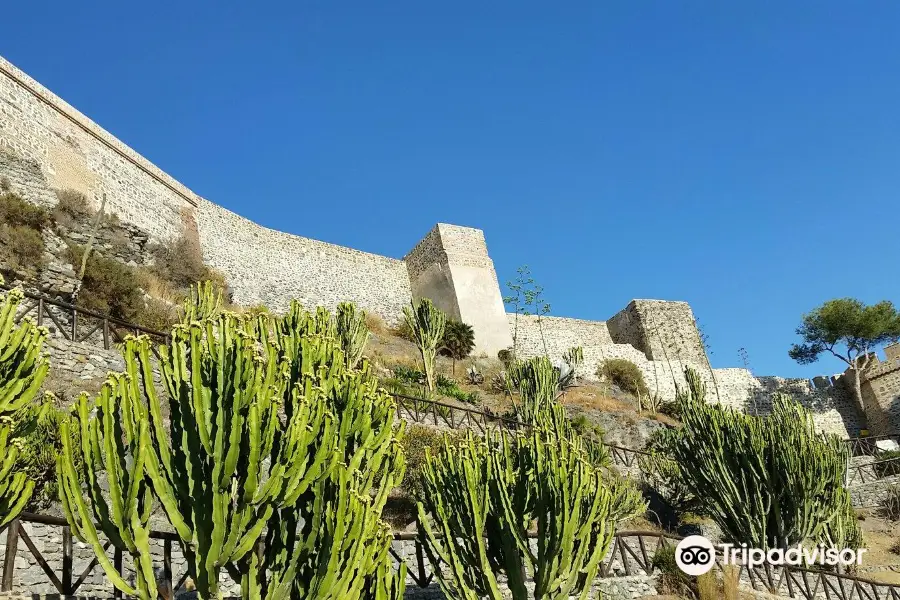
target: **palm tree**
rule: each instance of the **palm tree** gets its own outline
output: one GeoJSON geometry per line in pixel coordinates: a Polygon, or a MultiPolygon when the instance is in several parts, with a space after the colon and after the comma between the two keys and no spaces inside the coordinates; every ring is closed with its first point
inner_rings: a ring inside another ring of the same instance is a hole
{"type": "Polygon", "coordinates": [[[448,319],[440,346],[440,353],[451,357],[453,362],[453,375],[455,375],[455,361],[464,359],[469,356],[475,347],[474,330],[470,325],[454,319],[448,319]]]}

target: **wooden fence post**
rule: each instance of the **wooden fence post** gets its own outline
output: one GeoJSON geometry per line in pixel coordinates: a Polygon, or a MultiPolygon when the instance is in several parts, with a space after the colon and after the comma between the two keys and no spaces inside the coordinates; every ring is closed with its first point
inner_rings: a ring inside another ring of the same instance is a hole
{"type": "Polygon", "coordinates": [[[2,581],[0,581],[0,591],[12,591],[13,585],[13,578],[19,533],[20,521],[14,518],[8,525],[6,549],[4,559],[4,566],[2,574],[2,581]]]}
{"type": "Polygon", "coordinates": [[[72,585],[73,577],[73,544],[71,528],[64,525],[62,533],[62,550],[63,554],[62,563],[62,586],[64,595],[73,595],[72,585]]]}
{"type": "Polygon", "coordinates": [[[162,597],[168,600],[173,600],[175,595],[172,566],[172,541],[167,538],[164,541],[163,571],[164,583],[167,587],[166,592],[162,594],[162,597]]]}
{"type": "MultiPolygon", "coordinates": [[[[122,576],[123,574],[123,555],[122,550],[116,548],[114,552],[114,566],[119,575],[122,576]]],[[[118,587],[114,587],[114,598],[117,600],[122,600],[123,596],[123,593],[118,587]]]]}

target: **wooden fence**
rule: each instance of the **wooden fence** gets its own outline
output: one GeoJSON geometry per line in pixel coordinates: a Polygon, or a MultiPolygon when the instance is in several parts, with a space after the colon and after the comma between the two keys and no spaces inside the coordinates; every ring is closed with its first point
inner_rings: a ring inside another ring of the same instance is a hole
{"type": "Polygon", "coordinates": [[[877,443],[884,441],[893,441],[900,446],[900,434],[886,434],[888,435],[870,436],[846,439],[845,442],[850,448],[851,456],[855,457],[864,456],[873,456],[877,457],[887,451],[878,447],[877,443]]]}
{"type": "MultiPolygon", "coordinates": [[[[79,342],[100,342],[105,349],[109,349],[116,343],[122,342],[127,335],[147,335],[159,343],[167,343],[169,338],[168,334],[150,329],[70,304],[60,300],[41,295],[26,292],[15,319],[17,323],[27,316],[31,318],[39,325],[48,326],[68,341],[79,342]]],[[[0,289],[9,290],[13,288],[4,284],[0,284],[0,289]]]]}
{"type": "MultiPolygon", "coordinates": [[[[65,519],[25,512],[7,526],[7,543],[3,559],[0,592],[12,591],[16,583],[16,557],[20,539],[33,556],[48,580],[61,596],[73,596],[98,566],[96,558],[77,574],[73,569],[73,537],[65,519]],[[22,527],[21,522],[61,528],[63,561],[60,571],[54,570],[22,527]]],[[[751,569],[739,567],[741,579],[755,589],[787,597],[811,600],[822,598],[844,600],[900,600],[900,585],[889,584],[839,573],[800,568],[764,565],[751,569]]],[[[651,531],[622,531],[615,534],[612,546],[601,566],[599,578],[608,578],[657,574],[652,560],[660,548],[676,545],[681,538],[674,535],[651,531]]],[[[395,541],[416,544],[412,562],[392,548],[391,552],[396,561],[406,563],[408,577],[414,587],[426,588],[433,583],[433,574],[415,532],[401,532],[394,535],[395,541]]],[[[175,533],[152,531],[150,538],[163,541],[162,578],[158,586],[164,590],[181,591],[188,575],[184,572],[176,580],[172,565],[172,548],[179,543],[175,533]]],[[[119,550],[113,550],[113,563],[123,575],[123,553],[119,550]]],[[[110,586],[110,595],[121,599],[122,593],[110,586]]],[[[725,569],[720,556],[716,568],[725,569]]]]}

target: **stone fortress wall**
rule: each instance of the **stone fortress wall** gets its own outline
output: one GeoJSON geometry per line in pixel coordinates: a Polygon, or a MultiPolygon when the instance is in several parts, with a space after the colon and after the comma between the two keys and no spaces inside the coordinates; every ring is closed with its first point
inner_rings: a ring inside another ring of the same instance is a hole
{"type": "Polygon", "coordinates": [[[641,371],[651,393],[657,394],[664,400],[673,400],[678,387],[685,387],[684,368],[690,367],[697,371],[707,388],[707,398],[750,414],[766,414],[771,411],[773,395],[777,392],[790,394],[812,411],[817,425],[821,430],[847,437],[858,437],[862,425],[851,394],[840,379],[821,377],[814,380],[755,376],[745,368],[711,368],[690,308],[687,303],[652,300],[633,300],[627,307],[605,322],[552,317],[542,317],[507,314],[510,329],[516,337],[516,345],[519,356],[536,356],[546,354],[555,360],[560,359],[565,351],[572,346],[582,346],[585,360],[579,368],[578,377],[597,380],[596,367],[607,359],[622,358],[633,362],[641,371]]]}
{"type": "MultiPolygon", "coordinates": [[[[554,317],[518,317],[505,313],[497,277],[482,230],[438,223],[403,259],[388,258],[265,228],[205,199],[178,182],[0,56],[0,176],[8,176],[29,198],[36,189],[73,188],[92,199],[96,207],[105,194],[107,211],[145,232],[151,241],[171,241],[186,232],[197,237],[206,262],[223,272],[239,304],[265,304],[278,311],[295,297],[308,306],[323,305],[332,308],[340,301],[351,300],[394,324],[400,320],[402,308],[414,298],[429,297],[451,315],[474,325],[477,351],[491,355],[511,345],[515,329],[520,355],[545,353],[556,359],[570,346],[581,345],[586,355],[582,375],[591,379],[600,361],[613,357],[628,358],[640,367],[651,389],[665,399],[674,398],[676,384],[683,384],[683,366],[693,366],[707,382],[710,398],[744,410],[766,412],[773,389],[792,389],[813,409],[822,428],[845,435],[858,435],[860,423],[843,387],[823,378],[816,381],[757,378],[744,369],[711,369],[688,303],[637,299],[604,323],[554,317]]],[[[896,404],[877,390],[900,388],[900,367],[878,376],[881,383],[869,386],[872,406],[880,409],[877,433],[900,427],[896,404]]],[[[44,190],[37,201],[50,204],[56,200],[44,190]]]]}

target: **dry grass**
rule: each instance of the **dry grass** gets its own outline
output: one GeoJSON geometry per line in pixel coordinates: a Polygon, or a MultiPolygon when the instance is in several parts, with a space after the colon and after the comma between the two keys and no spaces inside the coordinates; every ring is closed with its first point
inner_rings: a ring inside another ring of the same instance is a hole
{"type": "Polygon", "coordinates": [[[579,386],[568,390],[564,393],[560,400],[564,406],[580,407],[586,409],[591,409],[609,412],[633,412],[634,408],[630,403],[610,397],[604,394],[598,388],[591,386],[579,386]]]}
{"type": "Polygon", "coordinates": [[[680,422],[674,419],[668,415],[658,412],[653,413],[648,411],[643,411],[639,414],[643,417],[656,420],[662,423],[672,426],[679,426],[680,422]]]}
{"type": "Polygon", "coordinates": [[[664,530],[656,523],[647,519],[645,515],[639,515],[623,523],[619,527],[620,530],[638,531],[646,531],[663,532],[664,530]]]}
{"type": "Polygon", "coordinates": [[[388,333],[389,329],[383,319],[375,313],[367,312],[366,315],[366,325],[371,333],[379,335],[384,335],[388,333]]]}
{"type": "Polygon", "coordinates": [[[733,565],[724,566],[723,575],[723,593],[722,597],[726,600],[738,600],[741,594],[739,590],[740,578],[740,570],[733,565]]]}
{"type": "Polygon", "coordinates": [[[176,290],[172,283],[164,279],[154,272],[148,269],[141,269],[139,274],[141,287],[148,295],[159,300],[172,304],[181,304],[186,297],[184,293],[176,290]]]}

